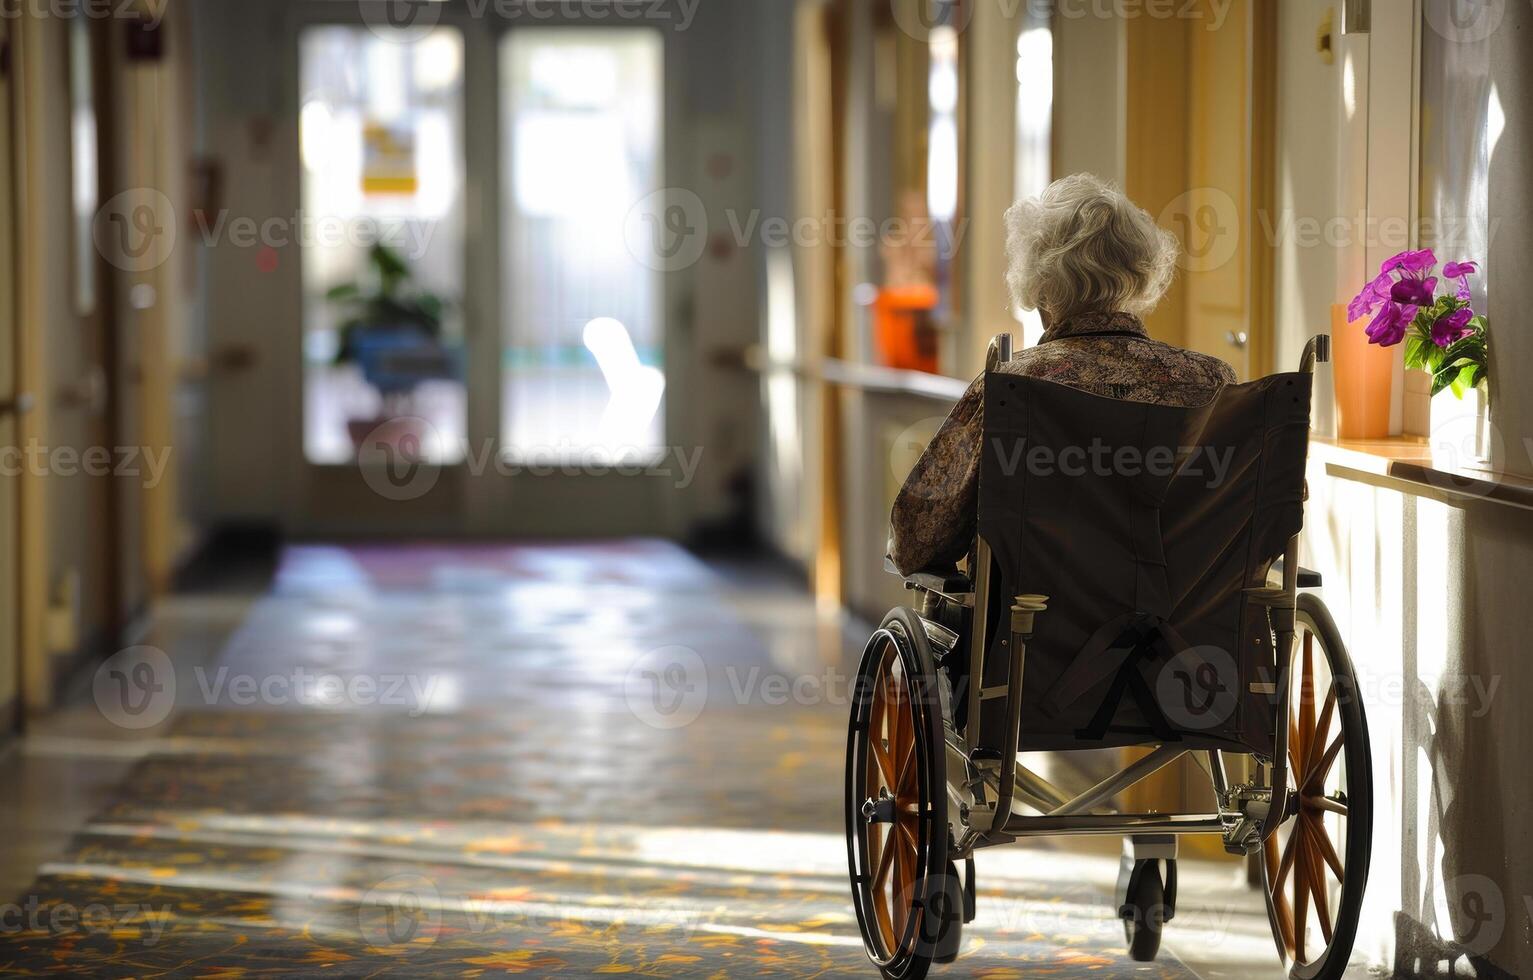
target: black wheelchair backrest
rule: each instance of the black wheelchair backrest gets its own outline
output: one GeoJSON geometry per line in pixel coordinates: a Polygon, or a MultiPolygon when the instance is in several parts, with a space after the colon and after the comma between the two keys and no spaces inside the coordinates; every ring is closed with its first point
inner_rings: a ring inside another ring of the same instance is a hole
{"type": "Polygon", "coordinates": [[[1191,746],[1271,753],[1275,720],[1275,657],[1263,607],[1246,601],[1246,590],[1264,587],[1269,568],[1302,525],[1304,473],[1310,414],[1311,374],[1282,374],[1223,388],[1209,404],[1188,408],[1111,399],[1035,378],[993,371],[986,378],[977,530],[991,549],[1002,597],[1034,592],[1050,598],[1027,649],[1022,748],[1055,749],[1181,741],[1191,746]]]}

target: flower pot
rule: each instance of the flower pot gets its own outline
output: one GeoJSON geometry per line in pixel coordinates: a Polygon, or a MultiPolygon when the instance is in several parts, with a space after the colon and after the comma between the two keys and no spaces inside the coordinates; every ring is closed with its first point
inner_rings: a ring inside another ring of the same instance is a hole
{"type": "Polygon", "coordinates": [[[1392,349],[1370,344],[1361,323],[1347,323],[1347,306],[1339,304],[1332,307],[1332,362],[1338,439],[1374,439],[1389,436],[1392,384],[1395,357],[1392,349]]]}
{"type": "Polygon", "coordinates": [[[422,418],[406,415],[381,414],[372,418],[353,418],[348,421],[348,432],[359,456],[365,451],[386,453],[390,459],[396,459],[406,462],[422,462],[425,457],[425,448],[432,433],[428,422],[422,418]]]}

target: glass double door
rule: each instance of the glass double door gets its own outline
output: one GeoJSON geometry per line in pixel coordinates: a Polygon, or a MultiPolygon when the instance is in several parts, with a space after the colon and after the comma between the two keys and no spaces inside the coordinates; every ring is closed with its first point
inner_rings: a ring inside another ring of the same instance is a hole
{"type": "Polygon", "coordinates": [[[475,34],[489,25],[474,21],[423,30],[364,24],[312,24],[299,30],[300,206],[307,225],[302,257],[302,455],[310,467],[384,467],[423,464],[483,476],[543,468],[588,471],[648,464],[664,452],[666,385],[661,271],[636,240],[657,216],[645,210],[663,184],[663,41],[659,32],[640,28],[532,27],[506,31],[493,41],[475,34]],[[466,81],[494,76],[493,98],[466,81]]]}

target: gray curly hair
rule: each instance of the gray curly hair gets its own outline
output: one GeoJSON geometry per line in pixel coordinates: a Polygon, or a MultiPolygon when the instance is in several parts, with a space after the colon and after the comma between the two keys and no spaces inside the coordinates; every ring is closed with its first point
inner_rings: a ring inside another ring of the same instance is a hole
{"type": "Polygon", "coordinates": [[[1040,195],[1017,202],[1006,212],[1008,268],[1007,281],[1014,302],[1023,309],[1038,309],[1057,322],[1081,313],[1126,311],[1140,316],[1154,309],[1171,283],[1179,253],[1179,242],[1116,187],[1092,174],[1082,173],[1055,180],[1040,195]]]}

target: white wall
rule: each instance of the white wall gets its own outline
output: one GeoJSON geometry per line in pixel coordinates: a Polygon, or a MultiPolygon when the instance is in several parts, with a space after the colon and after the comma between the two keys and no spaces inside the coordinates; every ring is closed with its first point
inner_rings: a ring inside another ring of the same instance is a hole
{"type": "MultiPolygon", "coordinates": [[[[1275,326],[1274,362],[1280,371],[1296,367],[1306,339],[1329,330],[1332,305],[1340,295],[1338,250],[1298,231],[1323,225],[1339,214],[1340,132],[1343,120],[1341,59],[1326,64],[1316,50],[1315,31],[1326,11],[1335,11],[1337,38],[1340,31],[1339,12],[1329,0],[1291,0],[1278,6],[1277,119],[1274,211],[1264,217],[1262,231],[1274,240],[1275,326]]],[[[1333,410],[1329,373],[1321,376],[1316,384],[1315,426],[1321,431],[1331,431],[1333,410]]]]}

